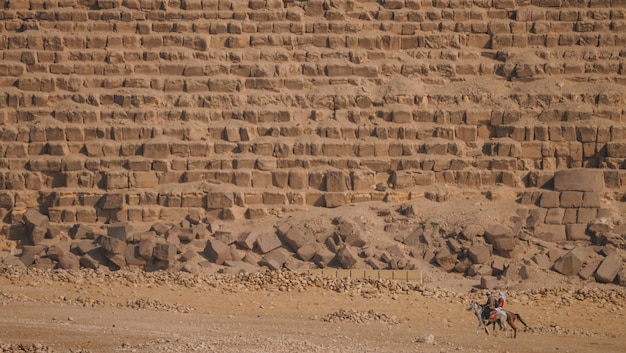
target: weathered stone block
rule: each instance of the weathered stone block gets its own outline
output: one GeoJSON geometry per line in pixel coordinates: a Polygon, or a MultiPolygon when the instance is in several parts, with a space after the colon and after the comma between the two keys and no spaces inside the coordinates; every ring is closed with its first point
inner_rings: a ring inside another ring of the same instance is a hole
{"type": "Polygon", "coordinates": [[[555,271],[567,276],[572,276],[577,274],[585,261],[589,255],[589,250],[585,248],[581,247],[576,247],[564,255],[554,263],[554,267],[555,271]]]}
{"type": "Polygon", "coordinates": [[[316,242],[310,242],[299,248],[296,252],[298,257],[303,261],[308,261],[312,259],[318,251],[320,248],[320,244],[316,242]]]}
{"type": "Polygon", "coordinates": [[[43,228],[41,229],[45,229],[49,226],[49,221],[48,217],[42,214],[34,208],[30,208],[22,214],[22,218],[28,229],[31,231],[36,227],[43,228]]]}
{"type": "Polygon", "coordinates": [[[76,224],[70,231],[70,236],[74,239],[95,239],[95,234],[91,227],[81,224],[76,224]]]}
{"type": "Polygon", "coordinates": [[[548,208],[546,214],[545,219],[545,223],[548,224],[563,224],[563,220],[565,212],[565,209],[561,208],[548,208]]]}
{"type": "Polygon", "coordinates": [[[539,224],[534,233],[534,236],[540,239],[547,241],[554,242],[558,242],[567,240],[565,227],[564,225],[548,224],[539,224]]]}
{"type": "Polygon", "coordinates": [[[219,265],[223,265],[225,261],[232,260],[231,251],[229,246],[218,240],[214,239],[208,239],[204,252],[209,260],[219,265]]]}
{"type": "Polygon", "coordinates": [[[604,190],[604,178],[602,170],[584,169],[568,169],[555,172],[554,177],[554,191],[589,191],[598,192],[604,190]]]}
{"type": "Polygon", "coordinates": [[[206,196],[206,202],[207,208],[212,209],[228,208],[233,207],[234,203],[234,197],[233,193],[227,192],[208,192],[206,196]]]}
{"type": "Polygon", "coordinates": [[[451,253],[447,248],[443,248],[436,254],[435,259],[436,262],[444,271],[449,272],[453,271],[457,261],[457,256],[451,253]]]}
{"type": "Polygon", "coordinates": [[[126,263],[131,266],[142,266],[146,264],[146,260],[140,255],[139,250],[139,245],[137,244],[127,244],[126,250],[124,254],[126,263]]]}
{"type": "Polygon", "coordinates": [[[129,237],[129,233],[130,235],[131,228],[130,224],[126,223],[114,223],[116,224],[111,224],[107,229],[107,235],[110,237],[118,239],[125,242],[129,237]]]}
{"type": "Polygon", "coordinates": [[[275,232],[267,232],[265,233],[259,234],[256,240],[256,244],[259,250],[263,255],[277,248],[281,247],[282,243],[281,243],[280,239],[275,232]]]}
{"type": "Polygon", "coordinates": [[[238,237],[236,243],[243,248],[248,250],[252,250],[253,249],[259,234],[256,232],[242,232],[238,237]]]}
{"type": "Polygon", "coordinates": [[[587,224],[573,223],[575,224],[568,224],[564,227],[566,227],[566,234],[567,240],[572,241],[582,240],[589,241],[591,236],[587,234],[587,224]]]}
{"type": "Polygon", "coordinates": [[[578,208],[582,206],[583,200],[583,192],[573,191],[563,191],[560,195],[560,207],[565,208],[578,208]]]}
{"type": "Polygon", "coordinates": [[[600,264],[600,261],[593,260],[584,264],[580,270],[579,269],[578,275],[581,279],[586,280],[592,277],[600,264]]]}
{"type": "Polygon", "coordinates": [[[532,259],[540,268],[544,269],[548,269],[552,266],[552,262],[549,257],[545,254],[535,254],[532,259]]]}
{"type": "Polygon", "coordinates": [[[78,270],[80,267],[80,258],[74,254],[68,252],[63,255],[59,260],[57,265],[59,269],[74,270],[78,270]]]}
{"type": "Polygon", "coordinates": [[[175,244],[163,243],[157,243],[154,247],[154,251],[153,255],[155,259],[163,261],[170,263],[173,262],[177,253],[177,249],[175,244]]]}
{"type": "Polygon", "coordinates": [[[141,240],[139,243],[138,252],[141,257],[147,261],[152,261],[154,258],[154,251],[156,244],[156,242],[154,238],[148,238],[141,240]]]}
{"type": "Polygon", "coordinates": [[[344,269],[349,269],[353,267],[357,263],[358,259],[358,253],[354,249],[354,248],[346,244],[338,250],[336,255],[337,259],[344,269]]]}
{"type": "Polygon", "coordinates": [[[291,227],[287,233],[282,237],[283,241],[295,251],[296,251],[301,247],[314,240],[314,236],[309,236],[308,233],[309,233],[305,227],[298,225],[294,225],[296,226],[291,227]]]}
{"type": "Polygon", "coordinates": [[[20,256],[20,261],[27,267],[33,264],[37,258],[45,255],[46,246],[41,245],[24,245],[22,248],[22,252],[20,256]]]}
{"type": "Polygon", "coordinates": [[[595,276],[598,282],[606,283],[610,283],[614,281],[619,272],[622,268],[623,263],[621,257],[617,254],[611,254],[606,256],[596,271],[595,276]]]}
{"type": "Polygon", "coordinates": [[[539,206],[545,208],[556,208],[560,206],[560,193],[551,191],[545,191],[541,193],[541,194],[539,202],[539,206]]]}
{"type": "Polygon", "coordinates": [[[324,202],[325,206],[329,208],[333,208],[342,206],[346,205],[350,201],[347,193],[333,192],[329,192],[331,193],[325,193],[324,196],[324,202]]]}
{"type": "Polygon", "coordinates": [[[597,208],[601,207],[601,200],[600,193],[598,192],[584,192],[583,197],[582,203],[581,207],[588,208],[597,208]]]}
{"type": "Polygon", "coordinates": [[[599,209],[593,208],[579,208],[577,214],[577,223],[582,223],[586,224],[593,221],[597,218],[598,210],[599,209]]]}
{"type": "Polygon", "coordinates": [[[70,252],[70,243],[66,241],[62,241],[54,244],[49,247],[46,251],[46,256],[50,258],[55,261],[59,261],[60,259],[61,258],[70,252]]]}
{"type": "Polygon", "coordinates": [[[483,245],[478,244],[473,246],[469,248],[468,254],[471,260],[476,264],[482,264],[488,261],[491,257],[491,248],[483,245]]]}
{"type": "Polygon", "coordinates": [[[493,245],[495,251],[514,251],[516,243],[513,233],[512,229],[503,225],[497,224],[486,228],[484,236],[487,242],[493,245]]]}
{"type": "Polygon", "coordinates": [[[101,239],[101,245],[108,253],[113,254],[124,254],[126,247],[126,242],[122,240],[109,236],[103,236],[99,239],[101,239]]]}

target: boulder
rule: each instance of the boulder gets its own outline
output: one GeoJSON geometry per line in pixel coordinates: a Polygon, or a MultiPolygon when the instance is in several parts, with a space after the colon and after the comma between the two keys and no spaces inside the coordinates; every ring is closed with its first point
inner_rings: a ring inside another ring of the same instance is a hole
{"type": "Polygon", "coordinates": [[[444,271],[449,272],[453,271],[457,261],[457,256],[451,253],[447,248],[443,248],[436,254],[435,259],[436,262],[444,271]]]}
{"type": "Polygon", "coordinates": [[[231,252],[229,246],[220,241],[216,239],[208,239],[204,252],[209,260],[221,266],[226,260],[232,260],[231,256],[231,252]]]}
{"type": "Polygon", "coordinates": [[[473,264],[468,268],[467,273],[468,276],[492,276],[492,274],[493,270],[492,270],[491,266],[484,264],[473,264]]]}
{"type": "Polygon", "coordinates": [[[336,219],[337,225],[335,232],[343,241],[349,236],[354,234],[358,232],[359,228],[357,224],[354,220],[345,218],[341,218],[337,220],[336,219]]]}
{"type": "Polygon", "coordinates": [[[100,266],[100,262],[98,261],[88,254],[85,254],[80,257],[79,261],[80,265],[86,268],[94,270],[98,268],[100,266]]]}
{"type": "Polygon", "coordinates": [[[581,247],[576,247],[568,252],[560,258],[554,263],[554,270],[564,275],[568,276],[572,276],[577,274],[581,268],[586,259],[589,255],[589,250],[585,248],[581,247]]]}
{"type": "Polygon", "coordinates": [[[288,254],[286,254],[285,249],[277,248],[264,255],[259,264],[261,266],[266,266],[272,270],[277,270],[281,269],[286,262],[288,258],[288,254]]]}
{"type": "Polygon", "coordinates": [[[114,237],[106,236],[101,236],[101,245],[108,253],[113,254],[124,254],[126,247],[126,242],[114,237]]]}
{"type": "Polygon", "coordinates": [[[154,249],[156,245],[156,242],[154,238],[147,238],[140,241],[139,244],[138,250],[139,254],[144,260],[148,261],[152,261],[154,256],[154,249]]]}
{"type": "Polygon", "coordinates": [[[130,225],[127,223],[117,223],[109,225],[109,226],[107,230],[107,235],[110,237],[126,242],[126,241],[129,237],[129,236],[131,229],[130,225]]]}
{"type": "Polygon", "coordinates": [[[221,231],[214,232],[213,237],[227,245],[230,245],[236,242],[238,237],[230,231],[221,230],[221,231]]]}
{"type": "Polygon", "coordinates": [[[600,264],[600,261],[593,260],[586,263],[582,266],[578,273],[578,275],[581,279],[586,280],[587,280],[593,276],[596,270],[600,264]]]}
{"type": "Polygon", "coordinates": [[[36,228],[46,229],[49,224],[49,218],[41,213],[37,210],[33,208],[29,208],[29,209],[25,211],[22,215],[22,219],[26,226],[28,230],[32,232],[36,228]]]}
{"type": "Polygon", "coordinates": [[[318,266],[323,268],[327,267],[330,262],[335,258],[335,253],[330,251],[324,246],[322,246],[315,254],[311,260],[318,266]]]}
{"type": "Polygon", "coordinates": [[[488,261],[491,257],[491,248],[488,246],[480,244],[476,244],[471,247],[468,252],[468,255],[472,262],[476,264],[482,264],[488,261]]]}
{"type": "Polygon", "coordinates": [[[497,224],[490,227],[485,230],[485,239],[488,243],[493,245],[494,254],[495,253],[502,256],[509,257],[510,253],[515,249],[516,243],[516,239],[513,234],[513,230],[506,226],[497,224]]]}
{"type": "Polygon", "coordinates": [[[474,238],[479,236],[483,236],[485,232],[484,228],[482,226],[475,224],[469,224],[463,229],[462,234],[467,240],[470,240],[474,238]]]}
{"type": "Polygon", "coordinates": [[[497,277],[491,276],[482,276],[481,278],[480,287],[483,289],[494,289],[498,286],[498,281],[497,277]]]}
{"type": "Polygon", "coordinates": [[[538,253],[540,254],[535,254],[532,258],[532,259],[538,266],[539,267],[543,269],[549,269],[552,265],[553,262],[550,259],[546,254],[544,254],[538,253]]]}
{"type": "Polygon", "coordinates": [[[317,252],[320,246],[317,242],[311,242],[301,247],[296,251],[298,258],[299,258],[303,261],[308,261],[312,259],[317,252]]]}
{"type": "Polygon", "coordinates": [[[142,257],[139,251],[139,245],[137,244],[127,244],[126,250],[124,256],[125,254],[125,260],[128,265],[138,266],[142,266],[146,264],[146,260],[142,257]]]}
{"type": "Polygon", "coordinates": [[[70,229],[69,235],[74,239],[95,239],[95,234],[92,228],[82,224],[77,224],[70,229]]]}
{"type": "Polygon", "coordinates": [[[292,250],[297,251],[301,247],[311,241],[312,237],[307,237],[307,230],[303,226],[297,225],[290,228],[288,232],[284,235],[283,240],[292,250]]]}
{"type": "Polygon", "coordinates": [[[358,255],[354,248],[346,244],[338,250],[336,255],[339,262],[344,269],[349,269],[353,267],[357,263],[358,259],[358,255]]]}
{"type": "Polygon", "coordinates": [[[22,248],[22,253],[20,259],[24,265],[28,267],[34,263],[36,259],[45,254],[46,247],[42,245],[24,245],[22,248]]]}
{"type": "Polygon", "coordinates": [[[423,229],[420,227],[413,231],[402,240],[402,241],[405,245],[412,246],[417,246],[419,245],[421,241],[421,237],[423,233],[423,229]]]}
{"type": "Polygon", "coordinates": [[[244,249],[251,250],[253,249],[256,241],[259,234],[258,233],[253,231],[254,232],[244,232],[240,234],[237,238],[236,242],[240,247],[244,249]]]}
{"type": "Polygon", "coordinates": [[[617,254],[611,254],[606,256],[597,269],[595,275],[596,281],[604,283],[609,283],[613,282],[618,274],[622,267],[622,261],[621,257],[617,254]]]}
{"type": "Polygon", "coordinates": [[[158,235],[162,236],[164,235],[169,231],[172,226],[164,223],[162,222],[156,222],[151,226],[150,230],[155,232],[157,236],[158,235]]]}
{"type": "Polygon", "coordinates": [[[67,254],[70,253],[70,243],[66,241],[62,241],[54,244],[49,247],[46,251],[46,256],[50,258],[55,261],[60,261],[61,258],[67,254]]]}
{"type": "Polygon", "coordinates": [[[76,270],[80,269],[80,258],[77,256],[73,254],[68,252],[63,255],[59,260],[57,266],[60,269],[72,270],[76,270]]]}
{"type": "Polygon", "coordinates": [[[282,244],[279,238],[275,232],[266,232],[259,235],[256,240],[256,244],[259,250],[263,255],[273,250],[282,246],[282,244]]]}

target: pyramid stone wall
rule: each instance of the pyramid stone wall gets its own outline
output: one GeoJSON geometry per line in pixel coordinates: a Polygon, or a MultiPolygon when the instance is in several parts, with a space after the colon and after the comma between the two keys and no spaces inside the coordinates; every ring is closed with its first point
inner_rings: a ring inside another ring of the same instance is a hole
{"type": "Polygon", "coordinates": [[[24,211],[35,207],[52,222],[70,224],[181,219],[190,214],[208,214],[224,219],[265,217],[275,207],[336,207],[349,203],[376,200],[403,201],[423,193],[423,187],[448,184],[477,189],[500,184],[522,189],[550,187],[556,171],[583,168],[601,171],[605,188],[621,193],[626,183],[626,1],[540,0],[452,0],[338,1],[107,0],[1,0],[0,5],[0,214],[6,224],[21,222],[24,211]]]}

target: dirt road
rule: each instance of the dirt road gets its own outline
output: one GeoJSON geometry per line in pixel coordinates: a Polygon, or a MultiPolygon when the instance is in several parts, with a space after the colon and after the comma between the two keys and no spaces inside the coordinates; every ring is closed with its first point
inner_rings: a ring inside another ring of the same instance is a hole
{"type": "Polygon", "coordinates": [[[483,301],[483,293],[479,291],[461,293],[428,285],[412,286],[390,282],[350,282],[293,275],[228,278],[179,274],[100,273],[84,271],[74,273],[5,269],[0,277],[0,341],[5,353],[21,345],[26,352],[32,351],[65,352],[450,352],[623,352],[626,345],[625,309],[626,295],[623,289],[613,286],[581,288],[560,288],[507,291],[509,309],[520,313],[532,330],[519,330],[517,339],[510,338],[511,331],[500,332],[496,338],[477,331],[477,321],[473,314],[465,309],[471,299],[483,301]]]}

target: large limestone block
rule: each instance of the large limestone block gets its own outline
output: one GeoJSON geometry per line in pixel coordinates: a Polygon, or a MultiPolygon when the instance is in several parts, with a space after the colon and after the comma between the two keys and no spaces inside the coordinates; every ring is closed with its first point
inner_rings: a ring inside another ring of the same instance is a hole
{"type": "Polygon", "coordinates": [[[315,242],[311,242],[307,244],[306,244],[298,249],[296,253],[300,259],[304,261],[308,261],[312,259],[318,251],[321,245],[319,243],[315,242]]]}
{"type": "Polygon", "coordinates": [[[347,193],[333,192],[331,193],[325,193],[324,196],[324,203],[327,208],[331,208],[340,207],[348,204],[349,202],[349,196],[347,193]]]}
{"type": "Polygon", "coordinates": [[[22,218],[24,222],[30,231],[37,227],[40,228],[45,229],[49,226],[49,221],[48,217],[42,214],[37,210],[33,208],[30,208],[23,213],[22,218]]]}
{"type": "Polygon", "coordinates": [[[126,242],[122,240],[109,236],[101,236],[101,245],[108,253],[113,254],[124,254],[126,247],[126,242]]]}
{"type": "Polygon", "coordinates": [[[557,224],[539,224],[537,228],[534,233],[535,237],[546,241],[553,242],[559,242],[567,240],[566,230],[565,225],[557,224]]]}
{"type": "Polygon", "coordinates": [[[339,262],[345,270],[354,267],[358,260],[358,253],[351,246],[346,244],[339,249],[336,255],[339,262]]]}
{"type": "Polygon", "coordinates": [[[46,251],[46,256],[50,258],[55,261],[59,261],[62,257],[69,253],[70,253],[70,242],[64,241],[60,241],[50,246],[46,251]]]}
{"type": "Polygon", "coordinates": [[[22,248],[22,253],[20,257],[20,261],[27,267],[33,264],[38,257],[45,255],[46,247],[41,245],[24,245],[22,248]]]}
{"type": "Polygon", "coordinates": [[[293,227],[284,235],[283,240],[295,251],[296,251],[308,243],[312,240],[314,240],[314,236],[308,236],[307,229],[303,226],[297,225],[293,227]]]}
{"type": "Polygon", "coordinates": [[[59,269],[74,270],[78,270],[80,267],[80,257],[74,254],[70,253],[65,253],[59,260],[57,265],[59,269]]]}
{"type": "Polygon", "coordinates": [[[206,196],[206,204],[208,209],[213,209],[228,208],[233,207],[234,203],[234,195],[229,192],[208,192],[206,196]]]}
{"type": "Polygon", "coordinates": [[[559,191],[592,191],[596,192],[604,190],[604,176],[602,170],[590,169],[568,169],[566,170],[560,170],[554,173],[554,190],[559,191]]]}
{"type": "Polygon", "coordinates": [[[442,269],[447,272],[451,272],[455,267],[457,260],[457,256],[445,248],[436,253],[435,260],[442,269]]]}
{"type": "Polygon", "coordinates": [[[352,187],[353,191],[371,191],[376,184],[376,173],[372,171],[364,170],[356,170],[351,173],[352,187]]]}
{"type": "Polygon", "coordinates": [[[157,243],[154,248],[154,258],[162,261],[171,262],[173,261],[177,253],[176,245],[167,243],[157,243]]]}
{"type": "Polygon", "coordinates": [[[618,274],[622,267],[622,260],[619,255],[614,253],[607,256],[605,258],[597,269],[595,275],[597,282],[609,283],[613,282],[618,274]]]}
{"type": "Polygon", "coordinates": [[[204,252],[209,260],[221,266],[226,261],[232,260],[230,247],[217,239],[208,239],[204,252]]]}
{"type": "Polygon", "coordinates": [[[314,256],[313,255],[312,261],[318,266],[322,268],[323,268],[327,267],[330,262],[335,258],[335,253],[330,251],[327,247],[320,247],[320,248],[314,256]]]}
{"type": "Polygon", "coordinates": [[[589,250],[585,248],[581,247],[576,247],[564,255],[554,263],[554,269],[558,272],[564,275],[568,276],[572,276],[578,273],[589,254],[589,250]]]}
{"type": "Polygon", "coordinates": [[[351,180],[349,175],[342,171],[329,171],[326,175],[326,180],[325,191],[332,192],[343,192],[351,190],[351,180]]]}
{"type": "Polygon", "coordinates": [[[497,224],[486,228],[484,236],[487,242],[493,245],[495,251],[512,251],[515,249],[516,241],[512,229],[503,225],[497,224]]]}
{"type": "Polygon", "coordinates": [[[491,257],[491,249],[487,246],[486,246],[478,244],[471,247],[470,248],[468,254],[473,263],[478,264],[482,264],[488,261],[491,257]]]}
{"type": "Polygon", "coordinates": [[[259,234],[258,233],[253,231],[254,232],[244,232],[239,235],[236,241],[237,245],[238,245],[243,248],[248,250],[252,250],[253,249],[259,234]]]}
{"type": "Polygon", "coordinates": [[[281,246],[282,244],[279,238],[276,233],[272,232],[267,232],[259,235],[256,240],[256,244],[260,252],[263,254],[267,253],[281,246]]]}
{"type": "Polygon", "coordinates": [[[111,224],[107,229],[107,235],[110,237],[125,241],[129,238],[129,233],[130,235],[131,228],[130,224],[126,223],[114,223],[116,224],[111,224]]]}

